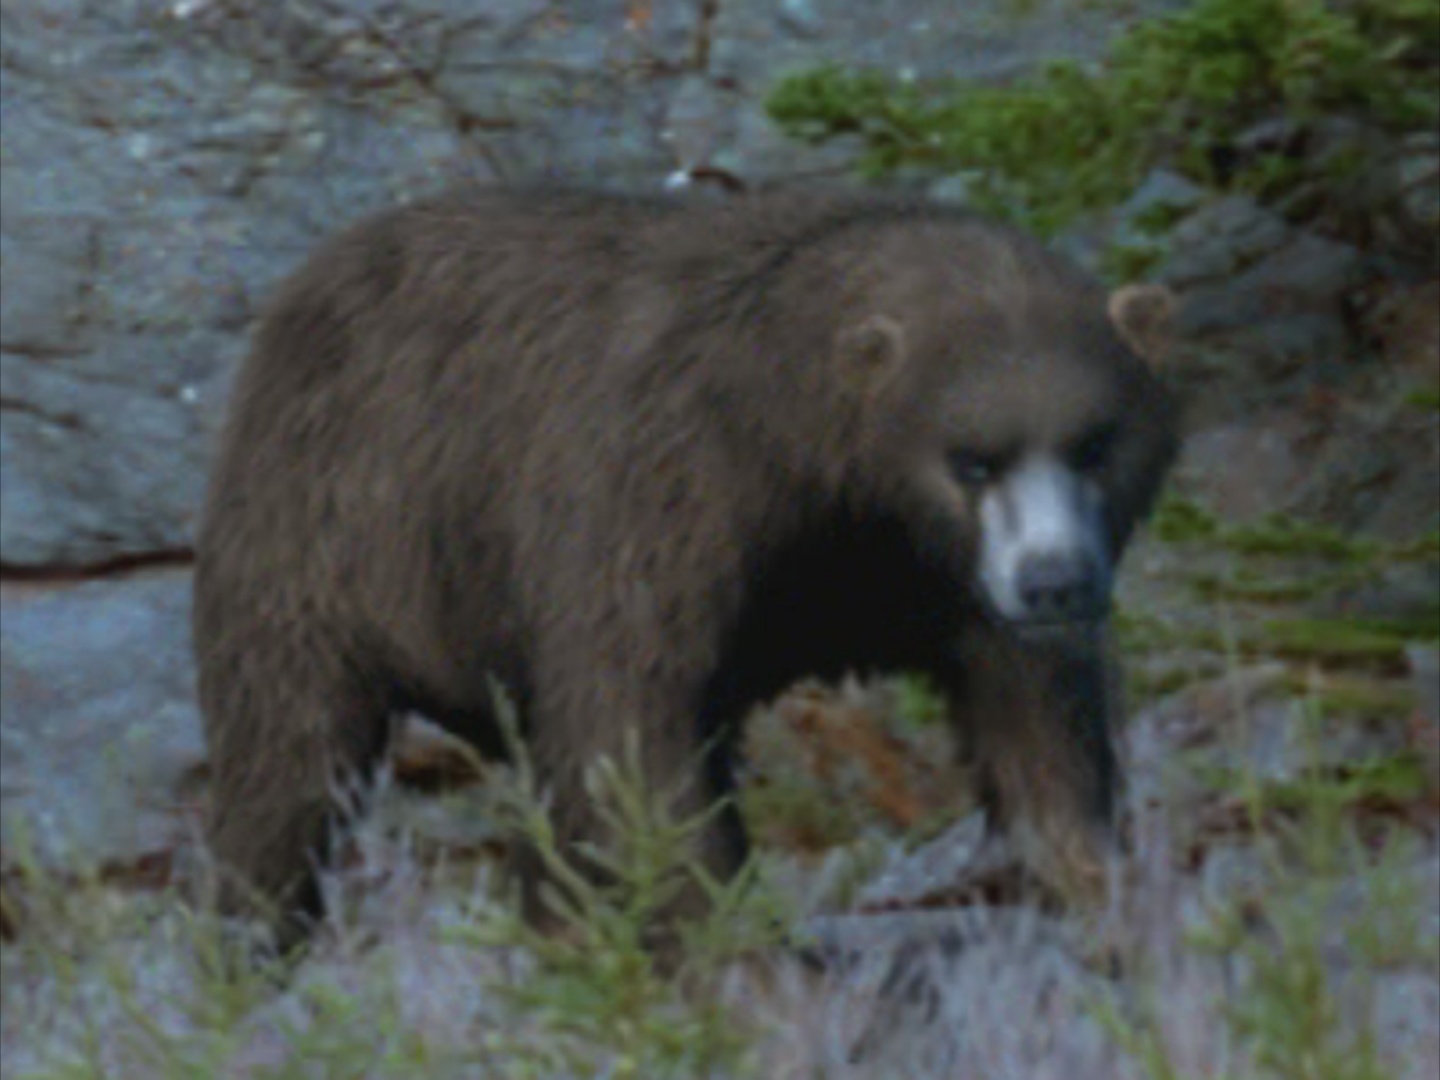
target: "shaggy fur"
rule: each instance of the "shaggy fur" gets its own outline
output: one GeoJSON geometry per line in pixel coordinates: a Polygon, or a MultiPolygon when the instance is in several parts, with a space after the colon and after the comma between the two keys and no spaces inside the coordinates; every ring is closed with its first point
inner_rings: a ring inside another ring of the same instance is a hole
{"type": "MultiPolygon", "coordinates": [[[[492,710],[491,675],[509,690],[566,842],[596,836],[581,773],[600,754],[618,754],[625,724],[638,725],[648,775],[683,788],[677,808],[690,812],[730,792],[736,731],[747,710],[805,675],[924,670],[951,693],[956,724],[1000,821],[1043,840],[1037,851],[1098,851],[1118,780],[1107,727],[1113,711],[1103,625],[1094,621],[1036,635],[996,617],[976,594],[974,497],[945,464],[954,445],[1058,447],[1098,421],[1120,426],[1093,478],[1103,490],[1113,559],[1150,506],[1175,450],[1174,408],[1151,368],[1126,344],[1125,303],[1022,235],[964,213],[911,202],[842,197],[759,195],[720,206],[570,192],[519,194],[465,191],[377,216],[333,240],[285,285],[262,323],[237,387],[200,534],[194,630],[214,782],[209,844],[231,877],[224,905],[245,911],[259,897],[292,914],[320,912],[313,867],[336,817],[335,777],[369,774],[386,749],[391,717],[417,709],[493,755],[504,750],[492,710]]],[[[703,836],[698,857],[723,878],[744,858],[744,831],[731,805],[703,836]]],[[[533,915],[537,870],[521,865],[533,915]]]]}

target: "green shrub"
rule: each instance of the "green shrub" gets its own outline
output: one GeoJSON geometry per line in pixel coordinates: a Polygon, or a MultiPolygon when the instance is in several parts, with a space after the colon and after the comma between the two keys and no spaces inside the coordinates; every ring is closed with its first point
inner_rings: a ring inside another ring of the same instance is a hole
{"type": "Polygon", "coordinates": [[[543,1034],[494,1032],[486,1050],[506,1061],[524,1061],[539,1075],[567,1074],[624,1077],[699,1076],[720,1068],[732,1075],[746,1075],[753,1032],[740,1027],[719,1003],[685,997],[683,985],[712,978],[740,954],[777,945],[790,919],[774,896],[757,887],[757,864],[752,861],[733,881],[717,882],[694,859],[694,840],[719,805],[680,821],[673,816],[671,793],[651,788],[642,767],[638,733],[629,730],[623,761],[601,758],[586,774],[587,795],[613,840],[605,846],[587,845],[579,855],[604,869],[611,882],[599,884],[582,871],[580,860],[559,845],[548,808],[507,704],[499,712],[510,733],[516,776],[501,794],[501,817],[528,840],[558,888],[544,891],[560,932],[546,934],[526,924],[515,905],[481,907],[454,935],[459,942],[479,947],[525,947],[535,962],[521,977],[492,988],[518,1015],[530,1017],[543,1034]],[[680,947],[674,972],[658,971],[649,942],[657,918],[682,889],[698,881],[714,905],[704,918],[677,925],[680,947]]]}
{"type": "Polygon", "coordinates": [[[1395,131],[1430,126],[1440,117],[1440,83],[1435,60],[1440,36],[1432,0],[1200,0],[1171,17],[1139,23],[1118,40],[1107,59],[1093,70],[1072,62],[1053,63],[1035,75],[1005,87],[953,81],[918,84],[871,71],[851,72],[832,65],[791,76],[777,86],[766,103],[770,116],[789,136],[815,143],[843,134],[859,134],[866,144],[858,168],[872,178],[910,163],[967,176],[975,202],[993,212],[1014,216],[1043,235],[1063,226],[1082,212],[1122,200],[1148,170],[1165,161],[1200,182],[1272,189],[1294,182],[1294,162],[1263,158],[1232,178],[1217,174],[1210,155],[1255,121],[1278,113],[1300,122],[1346,110],[1395,131]]]}

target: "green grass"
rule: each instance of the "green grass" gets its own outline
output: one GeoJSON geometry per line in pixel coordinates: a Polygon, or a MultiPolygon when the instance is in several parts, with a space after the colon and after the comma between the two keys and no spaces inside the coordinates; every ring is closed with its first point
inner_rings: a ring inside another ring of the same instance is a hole
{"type": "Polygon", "coordinates": [[[1131,705],[1131,711],[1184,689],[1204,679],[1204,674],[1190,667],[1173,666],[1153,672],[1138,670],[1132,665],[1125,673],[1127,695],[1131,705]]]}
{"type": "Polygon", "coordinates": [[[1383,558],[1411,559],[1425,557],[1435,552],[1436,536],[1427,536],[1405,544],[1388,545],[1372,540],[1350,536],[1328,526],[1282,514],[1270,514],[1253,523],[1230,525],[1222,522],[1198,503],[1172,492],[1166,493],[1157,506],[1150,524],[1151,533],[1164,542],[1174,544],[1208,543],[1225,550],[1248,556],[1312,557],[1347,563],[1372,564],[1383,558]]]}
{"type": "Polygon", "coordinates": [[[948,707],[945,697],[930,679],[922,675],[910,674],[896,679],[894,684],[897,697],[898,720],[905,726],[922,728],[945,723],[948,707]]]}
{"type": "Polygon", "coordinates": [[[1364,717],[1397,720],[1407,717],[1415,708],[1415,688],[1407,682],[1382,681],[1356,676],[1332,676],[1319,682],[1310,674],[1292,673],[1287,682],[1292,694],[1306,694],[1306,701],[1317,710],[1319,716],[1329,718],[1364,717]]]}
{"type": "Polygon", "coordinates": [[[1157,504],[1150,520],[1148,528],[1152,535],[1167,543],[1177,544],[1212,540],[1221,533],[1222,527],[1217,518],[1194,501],[1180,496],[1168,490],[1157,504]]]}
{"type": "Polygon", "coordinates": [[[1122,615],[1116,618],[1122,651],[1136,656],[1184,648],[1222,656],[1232,650],[1247,658],[1278,658],[1291,661],[1317,663],[1323,666],[1404,668],[1406,644],[1437,640],[1435,622],[1427,617],[1411,619],[1311,618],[1278,618],[1243,622],[1229,633],[1213,622],[1182,625],[1151,618],[1122,615]]]}
{"type": "Polygon", "coordinates": [[[1440,387],[1423,387],[1409,391],[1404,398],[1404,403],[1412,407],[1427,411],[1440,411],[1440,387]]]}
{"type": "Polygon", "coordinates": [[[1341,663],[1375,661],[1403,667],[1406,645],[1415,642],[1433,641],[1440,637],[1440,619],[1429,616],[1406,619],[1350,618],[1299,618],[1266,620],[1247,636],[1246,644],[1251,650],[1291,659],[1341,663]]]}
{"type": "Polygon", "coordinates": [[[1184,583],[1197,599],[1206,602],[1227,601],[1267,605],[1282,605],[1313,599],[1365,579],[1352,574],[1328,575],[1317,574],[1289,577],[1267,574],[1248,566],[1241,565],[1230,569],[1228,573],[1200,571],[1185,575],[1184,583]]]}
{"type": "Polygon", "coordinates": [[[1376,542],[1348,536],[1328,527],[1280,515],[1271,515],[1256,523],[1229,527],[1221,531],[1221,540],[1226,547],[1239,554],[1296,557],[1309,556],[1347,562],[1364,562],[1373,560],[1384,552],[1384,546],[1376,542]]]}
{"type": "Polygon", "coordinates": [[[768,113],[785,134],[814,143],[843,134],[859,134],[865,145],[857,167],[872,177],[912,164],[964,175],[977,202],[993,212],[1014,216],[1039,233],[1049,234],[1088,210],[1115,204],[1129,194],[1147,171],[1165,162],[1204,184],[1278,194],[1297,187],[1313,169],[1344,171],[1344,161],[1315,166],[1280,156],[1259,157],[1232,176],[1217,172],[1210,151],[1230,144],[1248,125],[1279,113],[1299,122],[1349,112],[1396,131],[1432,128],[1440,109],[1436,67],[1423,59],[1440,44],[1440,31],[1430,0],[1199,0],[1171,16],[1139,22],[1118,39],[1098,69],[1061,61],[1003,87],[949,80],[914,84],[877,72],[827,66],[789,76],[777,85],[767,100],[768,113]]]}

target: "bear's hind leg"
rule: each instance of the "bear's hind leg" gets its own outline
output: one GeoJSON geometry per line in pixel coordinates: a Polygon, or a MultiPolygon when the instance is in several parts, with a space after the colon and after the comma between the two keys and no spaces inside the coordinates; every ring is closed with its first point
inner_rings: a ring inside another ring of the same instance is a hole
{"type": "Polygon", "coordinates": [[[343,664],[318,660],[315,651],[288,647],[274,636],[242,658],[226,663],[212,654],[201,672],[200,683],[210,752],[211,792],[206,834],[217,872],[218,907],[225,914],[262,917],[275,931],[277,944],[283,951],[303,940],[313,922],[324,913],[317,871],[340,824],[353,814],[357,798],[386,749],[390,732],[389,703],[379,694],[356,685],[343,664]]]}

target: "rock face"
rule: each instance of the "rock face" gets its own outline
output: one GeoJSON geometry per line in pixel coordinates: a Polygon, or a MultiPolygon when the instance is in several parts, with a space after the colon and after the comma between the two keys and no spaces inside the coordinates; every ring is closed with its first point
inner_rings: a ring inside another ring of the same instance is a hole
{"type": "Polygon", "coordinates": [[[94,565],[187,546],[229,374],[244,348],[242,334],[265,290],[333,223],[435,179],[457,156],[458,136],[439,121],[411,126],[335,89],[326,97],[297,82],[303,69],[273,49],[302,46],[289,23],[264,36],[273,51],[242,54],[231,4],[59,4],[22,2],[5,6],[3,104],[6,120],[0,250],[4,303],[0,316],[5,423],[0,468],[0,554],[9,567],[94,565]]]}
{"type": "Polygon", "coordinates": [[[1344,310],[1345,297],[1361,283],[1362,258],[1356,249],[1289,228],[1281,218],[1239,195],[1212,202],[1182,221],[1170,236],[1170,253],[1159,268],[1156,276],[1186,293],[1179,331],[1192,341],[1219,341],[1231,349],[1246,349],[1271,368],[1344,356],[1353,341],[1344,310]]]}
{"type": "Polygon", "coordinates": [[[203,752],[188,649],[189,575],[172,572],[40,590],[8,585],[0,594],[0,675],[4,688],[4,721],[0,728],[0,790],[4,797],[0,842],[8,854],[27,842],[41,858],[69,863],[133,856],[175,843],[190,825],[186,813],[203,752]]]}

